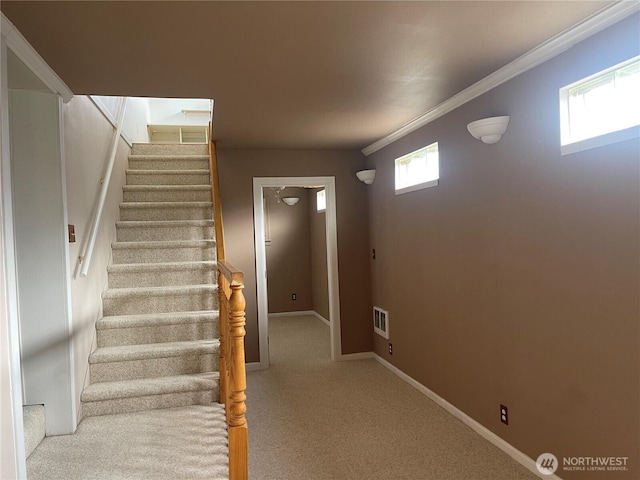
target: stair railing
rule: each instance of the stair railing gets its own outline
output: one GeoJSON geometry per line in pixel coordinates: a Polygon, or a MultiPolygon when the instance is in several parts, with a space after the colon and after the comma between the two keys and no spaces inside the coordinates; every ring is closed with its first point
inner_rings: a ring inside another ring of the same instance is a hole
{"type": "Polygon", "coordinates": [[[122,97],[120,104],[116,124],[114,127],[114,136],[111,145],[105,173],[103,178],[101,178],[101,189],[94,215],[89,236],[85,248],[84,252],[79,258],[79,262],[81,266],[80,273],[81,278],[87,276],[92,257],[93,252],[108,191],[115,160],[127,103],[127,97],[122,97]]]}
{"type": "Polygon", "coordinates": [[[216,146],[214,142],[209,142],[209,149],[212,193],[218,274],[220,354],[219,359],[220,381],[220,402],[225,404],[229,445],[229,480],[246,480],[248,476],[248,433],[246,415],[246,379],[244,339],[246,332],[245,306],[243,273],[225,260],[224,242],[216,146]]]}

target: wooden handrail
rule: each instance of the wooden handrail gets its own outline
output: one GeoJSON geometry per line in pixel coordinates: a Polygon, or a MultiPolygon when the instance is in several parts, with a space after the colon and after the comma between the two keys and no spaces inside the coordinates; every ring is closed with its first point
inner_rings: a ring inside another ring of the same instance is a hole
{"type": "Polygon", "coordinates": [[[216,238],[216,247],[218,278],[220,353],[219,359],[220,381],[220,400],[225,406],[228,433],[229,455],[229,480],[248,480],[248,433],[246,417],[246,379],[244,339],[246,334],[245,299],[243,294],[244,284],[243,273],[225,260],[218,169],[215,143],[211,141],[209,145],[212,193],[214,208],[214,226],[216,238]]]}
{"type": "Polygon", "coordinates": [[[210,168],[212,195],[212,199],[214,207],[214,225],[216,241],[216,250],[217,260],[220,261],[225,260],[225,252],[224,241],[220,191],[219,174],[216,147],[215,142],[211,141],[209,144],[210,168]]]}

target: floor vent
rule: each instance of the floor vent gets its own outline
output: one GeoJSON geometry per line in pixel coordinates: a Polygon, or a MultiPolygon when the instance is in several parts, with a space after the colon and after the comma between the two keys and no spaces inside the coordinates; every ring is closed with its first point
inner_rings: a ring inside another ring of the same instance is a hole
{"type": "Polygon", "coordinates": [[[373,310],[374,332],[380,335],[386,339],[390,338],[389,337],[389,316],[388,311],[384,310],[379,307],[374,306],[373,310]]]}

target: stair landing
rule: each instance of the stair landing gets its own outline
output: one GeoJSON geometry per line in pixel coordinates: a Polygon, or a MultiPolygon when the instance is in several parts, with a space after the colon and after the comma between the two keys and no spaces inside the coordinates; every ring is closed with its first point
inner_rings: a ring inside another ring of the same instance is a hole
{"type": "Polygon", "coordinates": [[[27,475],[30,480],[73,479],[93,479],[168,480],[182,479],[199,480],[228,480],[228,453],[226,424],[224,406],[216,403],[209,404],[84,418],[74,435],[46,437],[27,461],[27,475]]]}

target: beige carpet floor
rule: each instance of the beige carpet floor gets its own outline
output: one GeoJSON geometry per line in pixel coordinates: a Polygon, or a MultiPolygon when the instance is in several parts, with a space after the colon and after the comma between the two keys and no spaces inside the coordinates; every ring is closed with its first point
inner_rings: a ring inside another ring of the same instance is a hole
{"type": "Polygon", "coordinates": [[[211,404],[114,415],[90,417],[83,420],[74,435],[46,437],[27,460],[27,476],[29,480],[122,480],[199,479],[216,480],[228,479],[228,466],[224,407],[218,404],[211,404]]]}
{"type": "Polygon", "coordinates": [[[270,317],[270,346],[271,366],[268,370],[248,372],[249,469],[251,480],[351,480],[400,479],[423,480],[516,480],[533,479],[537,477],[374,360],[330,362],[329,328],[313,316],[270,317]]]}

